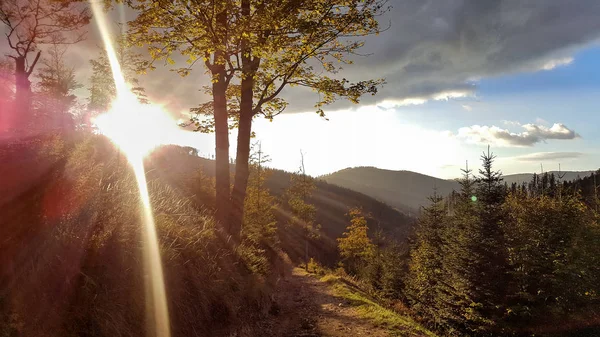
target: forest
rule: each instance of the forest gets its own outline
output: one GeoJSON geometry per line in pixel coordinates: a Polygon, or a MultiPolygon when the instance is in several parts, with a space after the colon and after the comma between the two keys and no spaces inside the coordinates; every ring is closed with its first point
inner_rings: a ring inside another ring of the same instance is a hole
{"type": "Polygon", "coordinates": [[[399,274],[395,269],[399,263],[391,263],[375,238],[367,238],[364,220],[359,213],[351,212],[352,222],[339,244],[342,260],[352,273],[364,279],[386,297],[396,298],[408,304],[413,313],[442,335],[455,336],[505,336],[512,335],[523,336],[548,334],[557,336],[584,335],[585,330],[596,318],[598,305],[600,228],[598,222],[597,172],[589,177],[572,182],[562,181],[553,175],[535,175],[529,184],[507,186],[502,180],[502,174],[493,167],[495,157],[488,149],[482,156],[481,168],[476,175],[466,166],[459,181],[461,189],[445,197],[433,192],[430,205],[422,209],[411,246],[408,266],[399,274]]]}
{"type": "Polygon", "coordinates": [[[600,223],[597,178],[600,172],[568,182],[559,174],[535,174],[530,183],[505,184],[489,146],[476,173],[466,166],[458,183],[461,188],[445,196],[432,189],[428,205],[412,213],[417,202],[404,209],[308,174],[302,152],[295,173],[273,168],[252,127],[256,118],[275,119],[291,105],[286,91],[300,88],[314,93],[313,111],[326,121],[328,106],[343,100],[357,105],[363,98],[375,95],[387,84],[384,78],[347,78],[340,75],[361,53],[365,37],[378,35],[387,29],[378,20],[392,8],[386,0],[226,1],[153,1],[1,0],[0,21],[3,31],[0,65],[0,336],[345,336],[328,332],[334,325],[320,320],[325,306],[360,314],[379,322],[355,327],[396,336],[594,336],[600,334],[600,223]],[[144,87],[144,80],[164,68],[181,75],[180,81],[201,91],[183,122],[164,112],[158,128],[146,128],[156,107],[144,87]],[[162,131],[170,128],[212,134],[216,145],[211,159],[200,156],[196,148],[157,141],[162,131]],[[104,35],[95,48],[79,49],[93,23],[104,35]],[[107,16],[122,10],[135,14],[111,29],[107,16]],[[297,302],[307,302],[301,314],[288,299],[308,290],[297,302]],[[135,119],[118,104],[131,95],[135,119]],[[119,127],[108,127],[97,121],[115,117],[119,127]],[[72,64],[74,54],[85,54],[86,64],[72,64]],[[152,244],[158,253],[156,261],[147,250],[152,244]],[[113,137],[121,127],[126,137],[113,137]]]}

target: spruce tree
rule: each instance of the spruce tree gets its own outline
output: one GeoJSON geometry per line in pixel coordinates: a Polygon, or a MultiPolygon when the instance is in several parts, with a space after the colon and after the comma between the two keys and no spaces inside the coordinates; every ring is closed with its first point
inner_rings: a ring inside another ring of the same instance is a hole
{"type": "Polygon", "coordinates": [[[304,254],[305,266],[307,270],[310,256],[309,251],[309,241],[320,237],[320,225],[316,223],[316,206],[308,201],[311,196],[315,188],[314,179],[305,173],[304,162],[304,158],[301,151],[301,164],[298,173],[291,176],[291,182],[290,186],[286,191],[284,196],[291,211],[291,216],[289,217],[288,226],[295,227],[300,227],[304,244],[304,254]]]}
{"type": "Polygon", "coordinates": [[[502,172],[493,170],[493,163],[496,156],[490,152],[488,145],[488,151],[481,156],[482,167],[479,171],[478,185],[476,189],[477,201],[478,225],[474,230],[479,231],[477,235],[482,241],[475,242],[472,248],[481,259],[476,266],[475,274],[478,279],[478,286],[473,293],[476,301],[482,305],[479,313],[485,321],[490,320],[496,321],[503,314],[500,304],[504,297],[506,281],[506,252],[502,225],[505,218],[505,213],[502,207],[506,194],[503,184],[502,172]]]}
{"type": "Polygon", "coordinates": [[[431,203],[428,207],[424,207],[419,220],[416,232],[416,241],[411,253],[411,261],[409,267],[409,275],[407,287],[407,294],[413,308],[417,312],[428,320],[437,323],[441,323],[437,316],[436,298],[439,296],[440,288],[439,283],[443,276],[442,271],[443,266],[444,246],[442,235],[444,228],[447,224],[447,209],[443,198],[435,192],[429,199],[431,203]]]}

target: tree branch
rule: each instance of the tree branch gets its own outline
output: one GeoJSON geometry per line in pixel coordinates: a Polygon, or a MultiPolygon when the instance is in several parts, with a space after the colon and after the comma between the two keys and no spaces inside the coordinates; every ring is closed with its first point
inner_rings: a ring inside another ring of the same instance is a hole
{"type": "Polygon", "coordinates": [[[28,76],[31,74],[35,66],[39,59],[41,54],[41,49],[37,54],[31,66],[30,66],[28,71],[26,72],[28,76]]]}

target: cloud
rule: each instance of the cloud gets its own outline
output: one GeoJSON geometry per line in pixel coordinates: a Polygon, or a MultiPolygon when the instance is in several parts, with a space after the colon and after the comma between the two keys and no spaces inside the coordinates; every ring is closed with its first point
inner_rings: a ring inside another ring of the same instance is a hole
{"type": "Polygon", "coordinates": [[[513,159],[520,161],[533,162],[537,162],[549,160],[568,159],[578,158],[584,155],[583,153],[579,152],[538,152],[536,153],[532,153],[515,157],[513,159]]]}
{"type": "Polygon", "coordinates": [[[470,105],[466,104],[462,104],[461,106],[464,110],[468,111],[472,111],[473,109],[474,108],[470,105]]]}
{"type": "Polygon", "coordinates": [[[462,98],[470,96],[472,94],[468,91],[460,91],[452,91],[437,93],[437,94],[419,97],[407,98],[399,100],[385,100],[377,105],[386,108],[390,108],[395,106],[399,106],[420,105],[425,103],[429,100],[434,100],[439,101],[444,100],[446,101],[450,99],[457,98],[462,98]]]}
{"type": "Polygon", "coordinates": [[[473,95],[477,89],[477,80],[514,73],[551,70],[572,63],[574,54],[579,48],[600,38],[600,4],[593,0],[573,2],[536,0],[527,3],[509,0],[489,1],[474,0],[448,1],[403,0],[391,2],[393,9],[382,22],[390,21],[391,28],[377,37],[366,39],[365,51],[373,56],[355,59],[355,66],[344,69],[344,76],[348,78],[364,78],[365,74],[386,79],[387,85],[373,98],[364,98],[363,103],[376,100],[401,101],[412,98],[432,97],[439,93],[458,90],[473,95]]]}
{"type": "Polygon", "coordinates": [[[464,140],[468,143],[481,144],[489,144],[502,147],[529,147],[541,142],[548,140],[572,140],[581,136],[574,131],[570,129],[562,123],[555,123],[551,128],[541,125],[531,124],[519,125],[525,131],[519,132],[514,132],[495,126],[485,126],[475,125],[460,128],[457,134],[447,133],[456,138],[464,140]]]}
{"type": "MultiPolygon", "coordinates": [[[[477,89],[477,80],[513,73],[550,70],[573,62],[572,55],[580,48],[600,38],[600,3],[596,0],[563,1],[532,0],[527,2],[508,0],[487,1],[479,0],[440,1],[407,0],[390,0],[391,10],[379,20],[384,28],[391,24],[389,29],[376,36],[365,37],[365,46],[359,53],[371,55],[366,57],[356,56],[353,64],[345,67],[339,75],[353,81],[370,78],[385,78],[387,83],[376,96],[363,97],[361,104],[374,105],[384,102],[393,105],[421,104],[428,100],[473,96],[477,89]]],[[[165,104],[167,108],[177,112],[196,106],[209,98],[199,90],[210,81],[199,62],[190,75],[184,79],[162,67],[139,79],[152,99],[165,104]]],[[[98,54],[96,46],[102,45],[94,22],[89,27],[88,40],[74,46],[69,51],[70,63],[82,70],[78,76],[85,85],[89,74],[88,59],[98,54]]],[[[281,93],[290,103],[287,112],[313,111],[318,95],[312,91],[296,87],[281,93]]],[[[331,106],[330,110],[345,109],[353,105],[343,100],[331,106]]],[[[113,21],[118,21],[120,11],[116,10],[111,14],[113,21]]],[[[176,58],[176,68],[186,64],[182,58],[176,58]]],[[[124,13],[131,20],[135,15],[128,8],[124,13]]]]}
{"type": "Polygon", "coordinates": [[[566,57],[564,58],[557,59],[551,60],[549,60],[544,63],[539,70],[551,70],[556,68],[556,67],[568,65],[572,63],[574,59],[571,57],[566,57]]]}
{"type": "Polygon", "coordinates": [[[520,126],[521,124],[517,121],[503,120],[502,123],[509,126],[520,126]]]}

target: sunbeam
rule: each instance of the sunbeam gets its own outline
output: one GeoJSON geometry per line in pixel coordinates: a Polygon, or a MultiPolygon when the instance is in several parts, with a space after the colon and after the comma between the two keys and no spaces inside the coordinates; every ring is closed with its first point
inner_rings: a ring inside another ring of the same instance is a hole
{"type": "Polygon", "coordinates": [[[107,21],[99,2],[91,2],[93,12],[106,49],[116,87],[117,97],[112,103],[109,111],[97,117],[95,122],[101,132],[112,140],[126,155],[134,171],[139,189],[142,206],[143,236],[143,252],[144,258],[146,297],[146,321],[148,326],[147,335],[151,336],[170,337],[170,325],[160,251],[148,191],[143,162],[144,155],[159,145],[168,143],[166,138],[178,130],[176,124],[160,106],[149,104],[141,104],[126,83],[114,50],[107,27],[107,21]]]}

